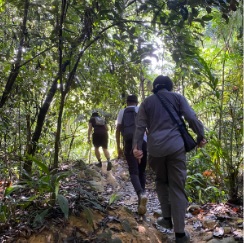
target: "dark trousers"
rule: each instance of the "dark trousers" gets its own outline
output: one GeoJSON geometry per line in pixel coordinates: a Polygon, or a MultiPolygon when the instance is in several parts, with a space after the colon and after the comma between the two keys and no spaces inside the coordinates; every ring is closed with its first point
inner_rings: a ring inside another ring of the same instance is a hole
{"type": "Polygon", "coordinates": [[[138,160],[134,157],[132,147],[132,141],[126,141],[124,144],[124,152],[127,162],[129,168],[129,172],[132,184],[137,194],[138,194],[141,192],[145,191],[146,177],[146,173],[145,173],[147,162],[147,144],[144,140],[142,147],[143,153],[143,158],[141,159],[141,163],[139,164],[138,160]]]}

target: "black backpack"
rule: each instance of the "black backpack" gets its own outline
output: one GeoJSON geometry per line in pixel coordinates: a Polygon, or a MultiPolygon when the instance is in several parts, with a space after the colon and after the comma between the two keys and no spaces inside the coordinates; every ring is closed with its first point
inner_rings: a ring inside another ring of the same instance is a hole
{"type": "Polygon", "coordinates": [[[104,119],[101,117],[98,116],[93,118],[95,118],[95,125],[98,126],[104,126],[106,124],[104,119]]]}
{"type": "Polygon", "coordinates": [[[135,110],[135,107],[129,107],[125,108],[122,120],[121,129],[121,133],[123,137],[124,141],[132,141],[134,132],[135,130],[135,121],[137,113],[135,110]]]}

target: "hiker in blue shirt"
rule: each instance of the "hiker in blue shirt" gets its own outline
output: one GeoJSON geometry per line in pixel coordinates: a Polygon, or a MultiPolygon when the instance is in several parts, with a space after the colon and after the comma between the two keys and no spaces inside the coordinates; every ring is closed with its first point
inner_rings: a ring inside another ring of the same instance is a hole
{"type": "Polygon", "coordinates": [[[146,210],[147,198],[145,192],[146,176],[145,171],[147,163],[147,152],[146,135],[144,138],[142,145],[143,156],[140,162],[134,157],[132,149],[133,135],[135,128],[135,118],[138,111],[138,99],[136,95],[128,95],[127,100],[127,107],[120,110],[117,118],[116,135],[116,141],[117,145],[118,157],[121,157],[124,152],[124,154],[128,165],[131,182],[137,194],[138,198],[138,214],[143,215],[146,213],[147,209],[146,210]],[[124,151],[123,152],[120,146],[121,142],[121,136],[122,134],[124,151]]]}

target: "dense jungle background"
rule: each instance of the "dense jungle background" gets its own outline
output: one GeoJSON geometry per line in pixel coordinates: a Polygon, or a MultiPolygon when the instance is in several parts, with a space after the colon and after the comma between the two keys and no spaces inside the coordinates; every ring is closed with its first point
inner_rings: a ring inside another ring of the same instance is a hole
{"type": "MultiPolygon", "coordinates": [[[[86,240],[61,240],[57,242],[112,242],[112,235],[95,240],[96,233],[93,212],[94,208],[104,212],[113,206],[126,206],[117,190],[107,188],[105,198],[101,199],[102,205],[97,202],[102,193],[95,185],[93,163],[96,162],[93,147],[87,143],[88,121],[93,111],[98,111],[108,121],[110,137],[109,148],[114,165],[118,162],[115,141],[115,122],[119,109],[125,106],[126,95],[133,93],[138,95],[140,102],[150,95],[154,78],[158,75],[168,75],[174,82],[174,90],[186,96],[199,118],[205,125],[208,142],[207,146],[188,153],[188,176],[186,189],[190,205],[221,204],[241,207],[243,198],[243,143],[243,2],[238,0],[93,0],[0,0],[0,61],[0,242],[16,242],[20,235],[12,230],[28,226],[28,234],[23,235],[26,241],[36,229],[40,229],[57,216],[65,222],[78,210],[91,228],[92,238],[87,232],[86,240]],[[80,184],[75,188],[68,183],[74,176],[80,184]],[[80,190],[78,194],[70,192],[71,188],[80,190]],[[79,202],[79,208],[74,202],[74,196],[79,202]],[[79,175],[86,170],[86,177],[79,175]],[[89,181],[92,187],[86,186],[89,181]]],[[[126,166],[116,175],[115,165],[113,175],[102,175],[111,178],[107,182],[113,185],[126,170],[126,166]]],[[[128,222],[122,226],[125,232],[129,232],[128,222]]],[[[128,242],[151,242],[138,240],[128,242]]],[[[56,242],[46,238],[45,242],[56,242]]],[[[153,182],[148,190],[154,188],[153,182]]]]}

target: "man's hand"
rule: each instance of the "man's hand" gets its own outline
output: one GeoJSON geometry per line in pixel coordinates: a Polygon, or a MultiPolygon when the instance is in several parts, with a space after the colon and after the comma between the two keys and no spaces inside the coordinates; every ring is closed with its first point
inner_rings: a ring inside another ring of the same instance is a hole
{"type": "Polygon", "coordinates": [[[143,157],[143,151],[138,149],[136,145],[135,148],[133,150],[134,157],[137,158],[139,163],[141,162],[141,158],[143,157]]]}
{"type": "Polygon", "coordinates": [[[202,139],[200,143],[198,145],[199,148],[201,148],[205,146],[207,142],[207,140],[206,139],[202,139]]]}
{"type": "Polygon", "coordinates": [[[122,158],[123,156],[123,152],[121,148],[117,148],[118,158],[122,158]]]}

